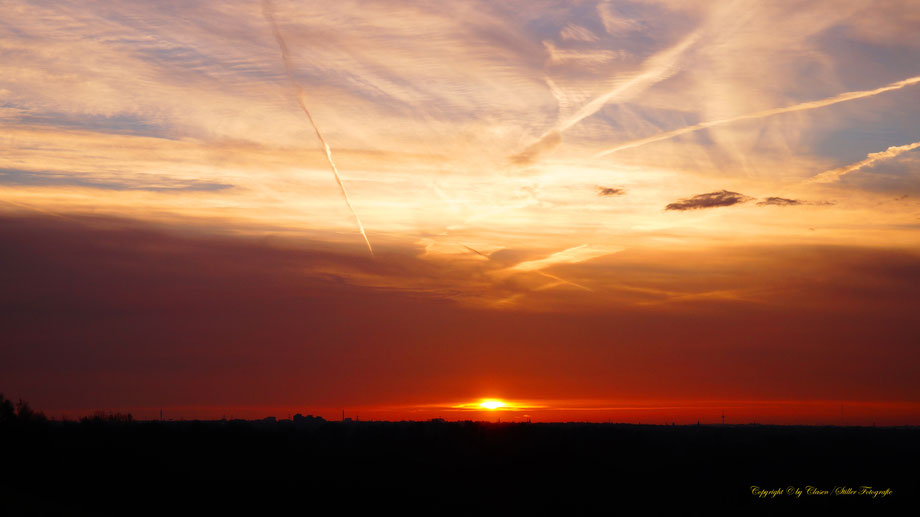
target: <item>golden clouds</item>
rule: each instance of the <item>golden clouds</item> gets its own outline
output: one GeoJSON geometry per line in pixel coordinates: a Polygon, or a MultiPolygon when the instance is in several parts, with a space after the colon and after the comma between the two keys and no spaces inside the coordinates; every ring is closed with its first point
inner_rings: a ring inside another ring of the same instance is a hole
{"type": "MultiPolygon", "coordinates": [[[[672,298],[689,295],[657,285],[615,283],[614,293],[594,269],[629,250],[713,249],[728,242],[915,247],[916,202],[888,200],[920,191],[915,162],[909,159],[920,116],[915,102],[917,72],[904,59],[916,44],[882,36],[864,21],[870,18],[900,34],[908,30],[917,13],[916,3],[811,2],[798,10],[779,2],[637,3],[596,2],[543,10],[528,3],[480,2],[444,5],[410,2],[385,6],[349,1],[327,4],[279,0],[277,17],[287,40],[291,74],[310,94],[310,109],[344,173],[342,180],[372,242],[450,271],[440,279],[391,279],[350,271],[357,283],[437,291],[485,306],[510,299],[516,306],[555,296],[622,299],[665,292],[672,298]],[[859,174],[865,183],[802,184],[802,180],[843,163],[866,167],[898,162],[881,189],[877,175],[859,174]],[[665,210],[677,200],[723,191],[768,201],[735,204],[730,210],[665,210]],[[622,196],[597,196],[598,185],[615,185],[622,196]]],[[[194,2],[163,11],[153,2],[64,2],[52,6],[14,1],[0,31],[0,196],[11,206],[61,213],[93,212],[223,231],[310,237],[337,246],[349,246],[353,223],[326,168],[323,146],[317,144],[287,90],[270,30],[253,2],[194,2]]]]}

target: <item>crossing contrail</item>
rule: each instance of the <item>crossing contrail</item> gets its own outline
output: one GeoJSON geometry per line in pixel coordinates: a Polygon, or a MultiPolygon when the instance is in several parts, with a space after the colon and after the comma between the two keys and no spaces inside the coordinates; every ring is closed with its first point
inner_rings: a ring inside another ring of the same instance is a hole
{"type": "Polygon", "coordinates": [[[346,189],[341,179],[332,155],[331,150],[321,133],[306,104],[306,94],[304,88],[294,79],[293,67],[288,47],[279,29],[274,16],[274,10],[271,0],[262,0],[263,15],[270,24],[275,38],[280,49],[285,70],[288,78],[297,91],[297,99],[299,105],[308,118],[316,134],[324,149],[327,161],[333,173],[347,206],[353,215],[362,236],[371,255],[374,256],[373,249],[366,234],[364,227],[357,213],[353,207],[346,189]]]}
{"type": "Polygon", "coordinates": [[[746,120],[758,119],[780,114],[815,109],[851,100],[874,96],[882,93],[903,88],[920,82],[920,76],[905,79],[873,90],[846,92],[830,98],[802,103],[785,107],[766,110],[728,118],[704,122],[678,129],[657,134],[653,136],[627,142],[615,147],[597,153],[594,157],[602,157],[619,151],[639,147],[651,143],[673,138],[677,136],[698,131],[704,129],[746,120]]]}
{"type": "Polygon", "coordinates": [[[620,82],[611,89],[592,99],[574,113],[556,123],[553,128],[547,131],[535,142],[522,151],[510,157],[513,163],[527,164],[533,161],[541,154],[559,145],[562,141],[561,134],[575,125],[598,112],[608,103],[628,98],[672,76],[679,71],[679,59],[701,38],[702,30],[698,29],[673,46],[654,55],[643,63],[638,73],[620,82]]]}
{"type": "Polygon", "coordinates": [[[903,153],[920,147],[920,142],[913,143],[901,146],[892,146],[884,151],[868,154],[866,159],[843,167],[824,172],[807,180],[806,183],[830,183],[849,173],[870,165],[877,161],[892,158],[903,153]]]}
{"type": "Polygon", "coordinates": [[[556,281],[557,284],[549,284],[543,288],[539,288],[535,290],[541,290],[545,288],[549,288],[554,287],[558,284],[563,284],[570,285],[586,291],[593,292],[593,290],[589,288],[571,281],[566,280],[555,275],[550,274],[542,271],[537,271],[538,274],[556,281]]]}

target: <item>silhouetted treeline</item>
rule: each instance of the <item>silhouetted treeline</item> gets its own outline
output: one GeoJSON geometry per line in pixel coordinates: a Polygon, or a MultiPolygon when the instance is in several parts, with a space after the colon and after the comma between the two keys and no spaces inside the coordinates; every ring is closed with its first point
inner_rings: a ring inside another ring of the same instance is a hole
{"type": "Polygon", "coordinates": [[[96,411],[91,415],[80,419],[82,423],[99,425],[104,424],[129,424],[134,422],[132,415],[130,414],[115,413],[102,411],[96,411]]]}
{"type": "Polygon", "coordinates": [[[47,418],[42,412],[37,412],[32,409],[29,404],[21,399],[14,405],[11,400],[7,399],[0,392],[0,425],[29,424],[33,424],[46,422],[47,418]]]}
{"type": "Polygon", "coordinates": [[[665,426],[614,424],[501,424],[478,422],[341,422],[297,414],[292,420],[144,421],[103,416],[75,421],[45,421],[36,427],[4,426],[0,431],[5,447],[0,514],[175,514],[249,511],[261,515],[294,504],[296,515],[311,514],[329,502],[344,513],[388,507],[404,512],[483,514],[498,513],[583,514],[770,515],[796,513],[822,514],[847,510],[873,515],[898,514],[918,504],[920,445],[920,428],[889,428],[772,426],[665,426]],[[887,497],[827,496],[758,498],[752,494],[752,484],[767,489],[812,486],[822,488],[871,486],[894,491],[887,497]]]}

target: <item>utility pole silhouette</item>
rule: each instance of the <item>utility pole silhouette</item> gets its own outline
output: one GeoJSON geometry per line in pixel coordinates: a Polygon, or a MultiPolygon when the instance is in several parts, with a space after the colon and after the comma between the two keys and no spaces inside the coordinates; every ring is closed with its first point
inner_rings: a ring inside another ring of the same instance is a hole
{"type": "Polygon", "coordinates": [[[725,423],[725,416],[724,411],[723,409],[721,417],[722,421],[722,425],[726,424],[725,423]]]}

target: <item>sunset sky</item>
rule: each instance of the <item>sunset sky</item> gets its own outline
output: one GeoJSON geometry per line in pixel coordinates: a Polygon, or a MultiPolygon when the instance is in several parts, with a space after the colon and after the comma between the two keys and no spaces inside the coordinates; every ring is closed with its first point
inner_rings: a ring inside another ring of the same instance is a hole
{"type": "Polygon", "coordinates": [[[887,1],[399,1],[0,1],[0,392],[59,418],[101,410],[132,412],[136,417],[210,418],[302,414],[397,419],[581,420],[664,423],[743,423],[920,424],[920,24],[920,1],[887,1]],[[492,411],[479,405],[486,398],[507,402],[492,411]]]}

